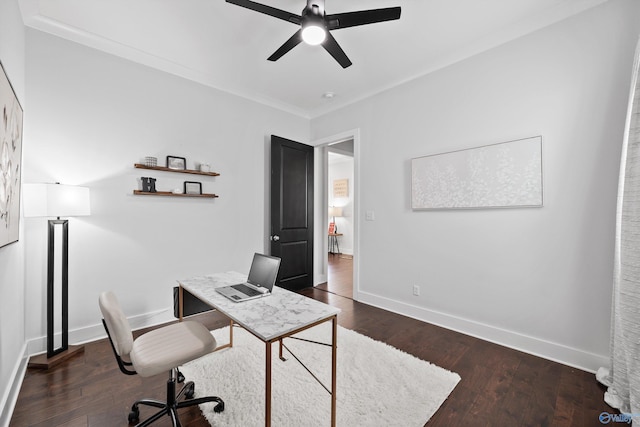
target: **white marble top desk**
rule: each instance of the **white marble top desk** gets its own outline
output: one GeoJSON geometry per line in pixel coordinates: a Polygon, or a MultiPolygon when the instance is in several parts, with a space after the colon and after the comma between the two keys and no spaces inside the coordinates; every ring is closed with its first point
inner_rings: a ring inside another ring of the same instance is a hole
{"type": "Polygon", "coordinates": [[[272,341],[300,329],[337,315],[340,309],[279,287],[274,287],[270,296],[237,303],[230,300],[217,292],[214,288],[245,282],[248,276],[235,272],[226,272],[191,278],[177,281],[181,286],[196,297],[215,308],[264,341],[272,341]]]}
{"type": "MultiPolygon", "coordinates": [[[[271,427],[271,373],[272,359],[271,344],[276,341],[280,341],[280,359],[284,360],[282,353],[282,339],[300,331],[327,321],[332,321],[332,346],[331,403],[331,426],[336,426],[337,316],[339,309],[279,287],[274,287],[270,296],[237,303],[226,298],[215,290],[218,287],[246,282],[247,276],[236,272],[227,272],[179,280],[180,287],[211,306],[266,343],[265,362],[265,426],[271,427]]],[[[230,339],[229,344],[218,346],[219,349],[233,347],[233,328],[229,327],[230,339]]],[[[179,296],[182,305],[182,289],[179,296]]]]}

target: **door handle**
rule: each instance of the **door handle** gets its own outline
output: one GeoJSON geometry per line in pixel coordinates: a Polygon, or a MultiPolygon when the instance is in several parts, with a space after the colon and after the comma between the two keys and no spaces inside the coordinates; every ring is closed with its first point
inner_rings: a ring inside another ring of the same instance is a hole
{"type": "Polygon", "coordinates": [[[280,237],[277,235],[272,235],[274,236],[270,236],[270,240],[276,242],[280,240],[280,237]]]}

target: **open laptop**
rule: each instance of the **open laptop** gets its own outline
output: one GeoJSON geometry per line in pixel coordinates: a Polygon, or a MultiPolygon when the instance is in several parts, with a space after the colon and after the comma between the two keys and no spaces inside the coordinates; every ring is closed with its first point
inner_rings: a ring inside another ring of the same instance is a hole
{"type": "Polygon", "coordinates": [[[243,283],[216,288],[216,291],[235,302],[245,301],[266,296],[270,294],[276,280],[281,260],[276,257],[255,253],[252,262],[247,282],[243,283]]]}

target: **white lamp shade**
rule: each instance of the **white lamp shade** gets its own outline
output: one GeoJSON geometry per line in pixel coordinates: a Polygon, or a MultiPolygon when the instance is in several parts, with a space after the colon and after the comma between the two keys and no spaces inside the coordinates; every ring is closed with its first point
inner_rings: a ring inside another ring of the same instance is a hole
{"type": "Polygon", "coordinates": [[[339,217],[343,216],[342,207],[336,207],[333,206],[329,207],[329,216],[335,217],[339,217]]]}
{"type": "Polygon", "coordinates": [[[24,211],[25,217],[60,217],[83,216],[90,215],[90,191],[88,187],[75,186],[58,184],[25,184],[24,191],[24,211]]]}

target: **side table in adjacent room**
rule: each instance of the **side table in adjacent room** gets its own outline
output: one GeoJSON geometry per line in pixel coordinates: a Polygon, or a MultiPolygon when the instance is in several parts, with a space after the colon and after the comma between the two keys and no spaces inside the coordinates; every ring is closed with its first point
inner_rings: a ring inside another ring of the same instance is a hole
{"type": "Polygon", "coordinates": [[[329,253],[333,254],[340,253],[339,243],[338,241],[338,237],[344,235],[341,233],[328,233],[329,243],[329,253]],[[337,248],[337,253],[336,251],[337,248]]]}

